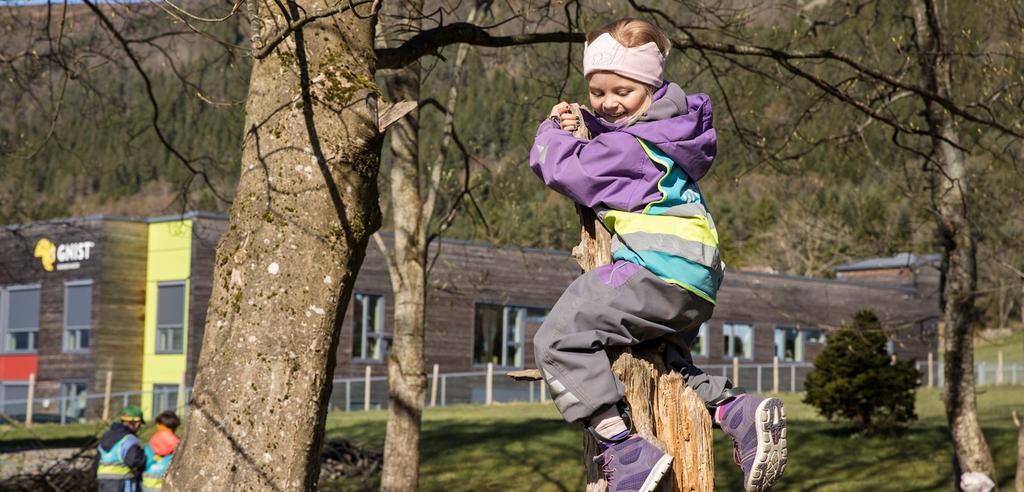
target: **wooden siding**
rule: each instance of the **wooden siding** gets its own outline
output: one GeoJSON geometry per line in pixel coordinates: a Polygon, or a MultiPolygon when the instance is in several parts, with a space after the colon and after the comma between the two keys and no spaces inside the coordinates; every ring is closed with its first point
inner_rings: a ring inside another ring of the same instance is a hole
{"type": "MultiPolygon", "coordinates": [[[[38,397],[58,397],[61,381],[89,381],[89,393],[101,392],[106,369],[114,369],[114,390],[137,390],[141,382],[146,260],[146,223],[123,220],[93,218],[41,223],[1,230],[0,244],[0,285],[38,283],[42,286],[39,349],[38,397]],[[62,354],[64,280],[93,279],[93,313],[90,352],[82,354],[62,354]],[[96,242],[90,258],[76,270],[45,272],[32,253],[38,237],[47,237],[56,243],[89,240],[96,242]]],[[[774,355],[774,330],[780,326],[828,331],[849,320],[859,309],[873,308],[896,338],[896,353],[902,358],[924,360],[928,351],[935,351],[939,316],[936,275],[933,268],[915,272],[913,285],[873,284],[862,278],[829,280],[730,270],[723,285],[714,317],[708,324],[708,357],[696,357],[697,365],[730,363],[723,355],[722,323],[744,323],[754,326],[754,363],[769,363],[774,355]]],[[[475,308],[478,303],[549,309],[580,271],[567,252],[497,247],[483,243],[445,240],[433,244],[427,303],[426,352],[427,371],[436,362],[444,372],[482,370],[473,364],[475,308]]],[[[226,218],[193,216],[192,264],[187,343],[187,379],[191,383],[201,347],[217,242],[228,226],[226,218]]],[[[384,258],[375,245],[371,244],[353,292],[382,295],[385,303],[384,335],[392,335],[394,299],[384,258]]],[[[369,365],[376,376],[385,375],[385,361],[352,360],[352,306],[350,302],[340,333],[335,376],[359,377],[369,365]]],[[[534,367],[532,341],[537,325],[531,325],[524,334],[524,367],[534,367]]],[[[812,361],[821,346],[805,345],[805,361],[812,361]]]]}
{"type": "MultiPolygon", "coordinates": [[[[40,285],[40,324],[37,339],[38,368],[36,398],[59,398],[61,382],[86,382],[89,394],[103,392],[106,369],[114,369],[114,391],[137,389],[141,365],[141,314],[144,291],[145,253],[145,224],[112,218],[94,217],[53,221],[5,228],[0,237],[0,285],[36,283],[40,285]],[[69,353],[63,351],[64,293],[65,281],[92,280],[92,299],[89,350],[69,353]],[[36,241],[45,237],[55,244],[88,241],[94,242],[89,259],[81,261],[78,269],[45,271],[39,259],[33,256],[36,241]]],[[[58,413],[59,405],[37,409],[41,413],[58,413]]]]}
{"type": "MultiPolygon", "coordinates": [[[[98,274],[103,250],[101,224],[100,220],[65,220],[5,229],[0,244],[4,254],[0,255],[0,285],[36,284],[40,285],[40,301],[39,330],[37,334],[37,347],[38,367],[36,396],[40,398],[51,398],[60,396],[60,382],[68,380],[88,380],[91,372],[92,352],[80,353],[63,353],[64,287],[66,281],[93,280],[91,322],[90,329],[96,329],[98,321],[100,285],[98,274]],[[39,259],[34,256],[35,244],[44,237],[56,245],[69,242],[92,241],[95,245],[90,252],[90,259],[81,261],[78,269],[45,271],[39,259]]],[[[40,413],[58,413],[59,406],[53,405],[48,408],[39,408],[40,413]]]]}
{"type": "Polygon", "coordinates": [[[93,349],[96,364],[89,392],[100,393],[104,390],[106,371],[112,371],[112,392],[136,391],[140,388],[142,380],[147,258],[147,224],[139,222],[105,222],[103,243],[105,248],[100,275],[102,309],[93,349]]]}
{"type": "MultiPolygon", "coordinates": [[[[939,314],[935,285],[924,283],[916,288],[842,280],[821,279],[729,270],[719,296],[715,313],[708,325],[709,355],[695,359],[698,364],[726,364],[732,361],[724,355],[722,324],[743,323],[753,326],[754,358],[743,363],[770,363],[775,353],[774,337],[777,326],[829,331],[848,321],[861,309],[873,309],[896,339],[896,354],[903,359],[924,360],[929,350],[935,351],[937,322],[939,314]]],[[[444,241],[429,279],[425,356],[427,368],[437,362],[444,372],[481,370],[473,362],[474,308],[479,303],[529,307],[550,308],[580,271],[568,253],[558,251],[500,248],[482,243],[444,241]]],[[[376,247],[371,246],[353,291],[384,295],[386,308],[385,333],[392,333],[392,297],[385,260],[376,247]]],[[[368,364],[375,375],[385,374],[384,362],[352,360],[352,309],[350,304],[342,329],[335,375],[339,377],[361,377],[368,364]]],[[[525,334],[524,367],[534,367],[532,339],[537,327],[533,325],[525,334]]],[[[818,344],[804,344],[804,361],[811,362],[822,347],[818,344]]]]}
{"type": "MultiPolygon", "coordinates": [[[[897,354],[903,358],[919,360],[924,357],[929,349],[934,350],[934,330],[940,314],[934,286],[922,285],[918,288],[873,284],[844,280],[834,280],[734,271],[729,271],[718,296],[719,301],[711,322],[711,348],[707,362],[712,363],[728,363],[723,356],[722,324],[726,322],[740,322],[754,325],[754,362],[770,362],[774,353],[774,331],[776,327],[788,327],[831,330],[847,322],[861,309],[871,309],[878,315],[887,329],[898,334],[897,354]]],[[[806,362],[811,360],[816,353],[805,355],[806,362]]]]}
{"type": "MultiPolygon", "coordinates": [[[[436,258],[428,280],[427,313],[425,343],[425,362],[428,369],[436,362],[446,372],[480,370],[473,362],[473,346],[475,307],[477,303],[549,309],[580,270],[566,252],[561,251],[501,248],[486,244],[458,241],[443,241],[432,248],[431,258],[436,258]]],[[[385,334],[393,333],[393,298],[385,260],[378,249],[371,244],[353,292],[379,294],[385,297],[385,334]]],[[[342,327],[335,376],[340,377],[362,376],[368,364],[375,375],[385,375],[385,363],[352,360],[352,344],[353,328],[351,302],[342,327]]],[[[527,326],[524,351],[524,367],[534,367],[531,339],[538,326],[527,326]]]]}

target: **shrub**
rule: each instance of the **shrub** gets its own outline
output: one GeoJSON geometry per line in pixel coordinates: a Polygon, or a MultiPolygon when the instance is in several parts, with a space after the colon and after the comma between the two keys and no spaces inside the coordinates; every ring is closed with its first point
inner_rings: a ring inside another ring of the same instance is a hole
{"type": "Polygon", "coordinates": [[[911,362],[898,361],[894,364],[886,350],[887,337],[877,316],[868,309],[855,315],[852,324],[843,326],[829,336],[827,344],[814,361],[814,365],[805,382],[806,395],[803,401],[817,408],[820,414],[830,420],[847,419],[855,423],[866,433],[874,433],[879,430],[900,427],[917,418],[914,411],[915,395],[920,375],[911,362]]]}

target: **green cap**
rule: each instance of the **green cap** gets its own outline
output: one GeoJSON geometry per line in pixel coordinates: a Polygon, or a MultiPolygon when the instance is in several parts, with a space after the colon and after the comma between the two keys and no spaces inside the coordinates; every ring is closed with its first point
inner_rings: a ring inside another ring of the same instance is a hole
{"type": "Polygon", "coordinates": [[[143,417],[143,413],[140,407],[133,405],[129,405],[123,409],[120,416],[120,420],[129,422],[138,421],[144,424],[145,422],[143,417]]]}

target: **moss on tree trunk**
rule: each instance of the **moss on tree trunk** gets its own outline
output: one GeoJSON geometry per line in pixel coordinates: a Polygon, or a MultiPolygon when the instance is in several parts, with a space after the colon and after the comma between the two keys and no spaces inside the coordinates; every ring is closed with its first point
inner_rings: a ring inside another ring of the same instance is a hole
{"type": "MultiPolygon", "coordinates": [[[[170,490],[312,490],[317,482],[327,403],[331,390],[339,330],[370,233],[379,227],[377,176],[382,138],[364,97],[374,94],[373,18],[360,18],[349,12],[311,22],[289,36],[271,55],[254,63],[247,102],[241,176],[231,210],[229,231],[220,239],[202,349],[183,442],[164,486],[170,490]]],[[[311,2],[286,3],[293,19],[321,8],[311,2]]],[[[266,25],[288,25],[276,6],[264,4],[264,10],[278,13],[266,25]]]]}

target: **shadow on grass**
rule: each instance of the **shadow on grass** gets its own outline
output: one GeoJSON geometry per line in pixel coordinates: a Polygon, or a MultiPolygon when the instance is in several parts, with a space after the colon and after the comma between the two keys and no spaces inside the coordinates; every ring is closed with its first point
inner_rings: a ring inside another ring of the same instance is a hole
{"type": "Polygon", "coordinates": [[[423,450],[424,462],[432,464],[433,471],[426,471],[422,476],[423,482],[432,482],[427,489],[451,490],[467,480],[480,486],[482,490],[489,490],[493,487],[508,489],[509,484],[515,484],[517,490],[579,490],[583,484],[581,428],[558,420],[531,420],[533,421],[437,422],[425,429],[423,450]]]}
{"type": "MultiPolygon", "coordinates": [[[[821,422],[791,421],[788,429],[789,459],[786,471],[777,488],[788,491],[855,490],[948,490],[951,477],[949,458],[950,452],[945,426],[933,422],[917,423],[897,435],[866,436],[850,425],[837,425],[821,422]]],[[[721,490],[742,490],[742,474],[732,460],[732,441],[720,433],[716,438],[716,486],[721,490]]]]}
{"type": "Polygon", "coordinates": [[[80,448],[93,445],[97,442],[96,436],[84,436],[82,437],[71,437],[39,438],[32,437],[28,438],[22,438],[0,441],[0,453],[16,452],[20,451],[59,448],[80,448]]]}
{"type": "MultiPolygon", "coordinates": [[[[584,488],[581,428],[558,420],[516,420],[433,420],[425,423],[421,438],[421,490],[549,490],[565,492],[584,488]]],[[[382,426],[370,424],[332,430],[331,435],[341,435],[371,445],[383,446],[382,426]]],[[[331,489],[334,490],[362,490],[357,488],[331,489]]]]}

